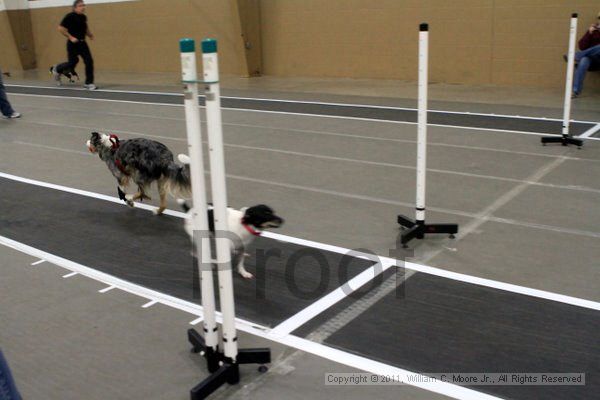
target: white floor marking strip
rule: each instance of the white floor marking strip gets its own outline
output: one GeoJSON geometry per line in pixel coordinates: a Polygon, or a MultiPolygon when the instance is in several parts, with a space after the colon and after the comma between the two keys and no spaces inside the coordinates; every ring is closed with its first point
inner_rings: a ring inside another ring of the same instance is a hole
{"type": "Polygon", "coordinates": [[[151,300],[151,301],[141,306],[143,308],[148,308],[158,303],[158,300],[151,300]]]}
{"type": "MultiPolygon", "coordinates": [[[[593,301],[545,291],[472,276],[409,262],[403,262],[402,267],[420,272],[455,280],[526,295],[596,310],[600,310],[600,303],[593,301]]],[[[262,236],[286,242],[343,254],[354,254],[368,258],[372,257],[372,254],[354,252],[353,250],[341,247],[275,233],[273,232],[265,231],[262,236]]],[[[4,178],[30,184],[108,201],[125,206],[118,198],[91,192],[39,181],[0,172],[0,178],[4,178]]],[[[185,213],[166,209],[164,214],[186,219],[185,213]]],[[[381,263],[389,263],[397,265],[397,260],[377,255],[381,263]]],[[[152,211],[157,207],[136,203],[136,207],[152,211]]],[[[52,263],[48,257],[38,256],[38,258],[43,258],[52,263]]]]}
{"type": "Polygon", "coordinates": [[[116,286],[112,285],[110,286],[109,286],[103,289],[97,291],[100,293],[105,293],[110,291],[116,288],[116,286]]]}
{"type": "MultiPolygon", "coordinates": [[[[297,349],[347,366],[376,374],[387,376],[395,375],[400,377],[409,385],[461,400],[500,400],[500,398],[482,393],[463,387],[441,382],[426,382],[426,377],[416,373],[362,357],[291,335],[281,336],[275,336],[271,335],[268,328],[236,318],[236,328],[241,331],[297,349]],[[421,382],[408,382],[408,376],[421,382]]],[[[56,265],[69,270],[75,270],[85,276],[104,283],[109,283],[113,286],[130,293],[147,298],[153,298],[170,307],[181,310],[201,317],[191,323],[201,319],[202,313],[202,306],[172,297],[123,280],[71,261],[42,251],[16,241],[0,236],[0,244],[39,258],[43,254],[44,258],[56,265]]],[[[221,315],[217,312],[217,320],[221,323],[221,315]]]]}
{"type": "MultiPolygon", "coordinates": [[[[274,114],[281,114],[294,116],[304,116],[324,118],[342,119],[364,121],[376,121],[397,124],[416,125],[416,122],[398,121],[381,119],[354,117],[346,116],[326,115],[306,113],[294,113],[279,111],[257,110],[253,110],[230,107],[222,107],[221,110],[231,110],[243,112],[248,112],[274,114]]],[[[131,101],[81,97],[71,97],[47,95],[35,95],[16,93],[11,93],[11,95],[16,96],[46,97],[50,98],[71,99],[97,101],[116,102],[120,103],[139,104],[176,107],[183,107],[183,104],[154,103],[137,101],[131,101]]],[[[427,124],[430,126],[459,129],[472,130],[484,132],[492,132],[511,133],[538,136],[547,136],[550,134],[544,133],[537,133],[525,131],[482,128],[455,125],[427,124]]],[[[600,138],[595,138],[591,137],[587,140],[600,140],[600,138]]]]}
{"type": "Polygon", "coordinates": [[[596,125],[577,137],[577,138],[584,139],[588,139],[597,132],[600,131],[600,124],[598,124],[596,125]]]}
{"type": "Polygon", "coordinates": [[[292,332],[343,299],[369,282],[384,271],[397,264],[396,263],[386,262],[380,262],[375,255],[377,264],[367,269],[353,278],[345,284],[326,295],[279,324],[271,330],[271,335],[276,336],[283,336],[292,332]]]}
{"type": "Polygon", "coordinates": [[[203,321],[203,317],[200,317],[190,322],[190,325],[196,325],[201,322],[203,321]]]}
{"type": "MultiPolygon", "coordinates": [[[[259,98],[232,96],[221,96],[222,99],[231,99],[255,101],[275,102],[318,105],[335,106],[354,108],[366,108],[396,110],[409,111],[417,111],[417,108],[389,106],[382,105],[364,104],[325,102],[285,99],[259,98]]],[[[506,118],[523,119],[542,121],[555,121],[562,122],[562,118],[534,117],[530,116],[510,115],[487,113],[467,112],[443,110],[436,110],[432,109],[427,111],[430,113],[455,114],[461,115],[480,116],[506,118]]],[[[118,93],[159,95],[176,96],[182,97],[182,93],[169,92],[137,91],[99,89],[94,92],[118,93]]],[[[8,87],[19,87],[39,89],[68,90],[81,90],[77,88],[45,86],[22,85],[4,84],[8,87]]],[[[595,124],[598,122],[593,121],[577,120],[572,120],[570,122],[595,124]]],[[[200,99],[206,96],[200,95],[200,99]]],[[[10,93],[14,95],[20,93],[10,93]]],[[[58,96],[65,97],[69,98],[69,96],[58,96]]]]}
{"type": "Polygon", "coordinates": [[[61,276],[64,278],[68,278],[78,275],[78,272],[73,272],[69,273],[65,275],[61,276]]]}
{"type": "MultiPolygon", "coordinates": [[[[202,316],[202,308],[200,305],[183,300],[124,280],[83,265],[72,261],[35,248],[0,235],[0,244],[32,256],[40,258],[42,257],[51,263],[94,280],[98,281],[123,291],[143,297],[149,300],[155,300],[163,304],[189,313],[198,316],[202,316]]],[[[241,326],[248,326],[260,331],[266,331],[268,328],[244,320],[236,317],[236,322],[241,326]]],[[[220,313],[217,312],[217,318],[220,322],[220,313]]]]}
{"type": "Polygon", "coordinates": [[[42,263],[46,262],[46,260],[41,260],[31,263],[32,266],[38,265],[42,263]]]}

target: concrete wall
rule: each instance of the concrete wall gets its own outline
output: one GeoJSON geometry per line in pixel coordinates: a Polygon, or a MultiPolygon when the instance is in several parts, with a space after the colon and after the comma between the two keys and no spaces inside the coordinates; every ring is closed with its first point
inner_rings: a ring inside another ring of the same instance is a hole
{"type": "Polygon", "coordinates": [[[6,72],[15,69],[22,70],[22,65],[13,35],[7,11],[0,11],[0,69],[6,72]]]}
{"type": "MultiPolygon", "coordinates": [[[[600,8],[598,1],[579,0],[308,0],[261,0],[261,11],[263,51],[263,69],[265,74],[288,76],[311,76],[385,78],[416,80],[418,24],[424,21],[430,23],[430,77],[433,82],[538,86],[556,86],[564,83],[565,66],[562,59],[568,45],[569,20],[572,12],[580,12],[579,37],[594,20],[600,8]]],[[[590,77],[596,87],[600,87],[598,77],[590,77]]]]}
{"type": "MultiPolygon", "coordinates": [[[[101,70],[179,73],[178,40],[182,37],[216,37],[219,41],[222,73],[245,76],[259,74],[280,76],[375,78],[416,81],[418,23],[430,23],[430,78],[432,82],[556,87],[564,84],[565,66],[561,56],[567,51],[570,13],[580,13],[579,37],[594,22],[600,6],[597,0],[275,0],[146,0],[111,2],[107,0],[89,0],[87,12],[96,40],[90,43],[97,67],[101,70]]],[[[44,0],[28,4],[64,4],[60,7],[31,8],[30,12],[38,69],[66,59],[65,39],[55,30],[63,15],[70,11],[69,0],[44,0]]],[[[4,13],[0,13],[0,54],[7,65],[15,64],[15,49],[4,13]]],[[[600,74],[594,73],[587,79],[588,87],[600,87],[600,74]]]]}
{"type": "Polygon", "coordinates": [[[11,28],[16,49],[19,55],[21,65],[23,69],[32,69],[36,68],[36,60],[35,49],[32,26],[30,10],[27,9],[23,10],[10,10],[6,11],[11,28]]]}
{"type": "MultiPolygon", "coordinates": [[[[89,42],[97,68],[103,70],[141,72],[180,72],[179,38],[190,37],[200,40],[205,37],[213,37],[219,40],[219,49],[221,72],[226,74],[247,75],[247,70],[236,0],[142,0],[128,2],[89,4],[86,11],[90,28],[96,39],[89,42]]],[[[70,11],[70,7],[52,7],[31,10],[38,63],[42,68],[66,59],[66,39],[56,31],[63,16],[70,11]]]]}

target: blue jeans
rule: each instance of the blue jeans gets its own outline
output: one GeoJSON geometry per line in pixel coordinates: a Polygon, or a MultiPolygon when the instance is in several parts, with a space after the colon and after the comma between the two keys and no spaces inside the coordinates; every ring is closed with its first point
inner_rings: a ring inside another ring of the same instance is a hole
{"type": "Polygon", "coordinates": [[[0,111],[4,116],[8,116],[13,115],[14,111],[9,102],[6,95],[5,86],[3,85],[2,76],[2,72],[0,69],[0,111]]]}
{"type": "Polygon", "coordinates": [[[15,386],[10,370],[6,361],[1,351],[0,352],[0,400],[20,400],[22,399],[15,386]]]}
{"type": "Polygon", "coordinates": [[[600,64],[600,44],[582,51],[576,52],[575,57],[575,61],[578,65],[575,71],[574,76],[573,92],[576,94],[580,94],[583,88],[583,83],[586,74],[590,67],[597,68],[600,64]]]}

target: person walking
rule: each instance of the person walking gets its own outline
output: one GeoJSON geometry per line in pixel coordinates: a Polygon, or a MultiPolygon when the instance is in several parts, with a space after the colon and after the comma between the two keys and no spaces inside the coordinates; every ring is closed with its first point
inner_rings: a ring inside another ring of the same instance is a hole
{"type": "Polygon", "coordinates": [[[61,86],[61,75],[67,76],[76,75],[75,68],[79,61],[80,55],[85,65],[86,78],[84,87],[89,90],[93,90],[98,89],[94,83],[94,68],[93,59],[89,48],[86,42],[86,36],[93,41],[94,37],[90,30],[85,13],[85,4],[83,0],[75,0],[73,4],[72,11],[63,18],[58,28],[59,32],[67,38],[67,47],[68,61],[54,66],[50,67],[50,71],[58,85],[61,86]]]}
{"type": "Polygon", "coordinates": [[[0,69],[0,111],[5,118],[10,119],[20,118],[21,114],[15,111],[12,107],[7,97],[5,87],[3,83],[2,77],[3,73],[0,69]]]}

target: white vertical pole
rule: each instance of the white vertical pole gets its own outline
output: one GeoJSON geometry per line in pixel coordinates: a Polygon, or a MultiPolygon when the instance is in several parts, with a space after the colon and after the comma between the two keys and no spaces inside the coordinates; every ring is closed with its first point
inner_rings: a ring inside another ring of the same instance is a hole
{"type": "Polygon", "coordinates": [[[418,63],[419,67],[418,74],[418,128],[417,151],[417,177],[416,200],[416,222],[422,224],[425,220],[425,203],[426,181],[427,122],[428,68],[428,24],[422,23],[419,29],[419,59],[418,63]]]}
{"type": "Polygon", "coordinates": [[[578,14],[574,13],[571,18],[570,27],[569,46],[565,89],[564,110],[562,132],[563,137],[569,136],[571,105],[572,90],[573,86],[574,65],[575,49],[577,28],[578,14]]]}
{"type": "Polygon", "coordinates": [[[202,143],[200,116],[198,101],[197,69],[196,65],[195,44],[194,39],[181,39],[180,44],[182,71],[182,80],[185,86],[184,97],[188,150],[190,158],[190,171],[192,187],[193,205],[192,223],[194,235],[194,244],[198,258],[198,264],[202,297],[204,337],[206,346],[216,351],[218,344],[218,335],[215,314],[215,305],[213,275],[212,268],[210,242],[209,238],[198,240],[196,232],[208,232],[209,227],[208,223],[202,143]]]}
{"type": "Polygon", "coordinates": [[[235,324],[235,313],[232,270],[231,266],[230,241],[224,234],[229,232],[227,217],[227,197],[223,143],[218,62],[217,49],[217,41],[213,39],[203,39],[202,44],[206,104],[207,126],[209,141],[209,151],[211,170],[211,182],[214,213],[215,230],[218,234],[216,240],[219,287],[221,310],[223,317],[223,322],[222,326],[225,357],[235,362],[237,355],[237,338],[235,324]]]}

